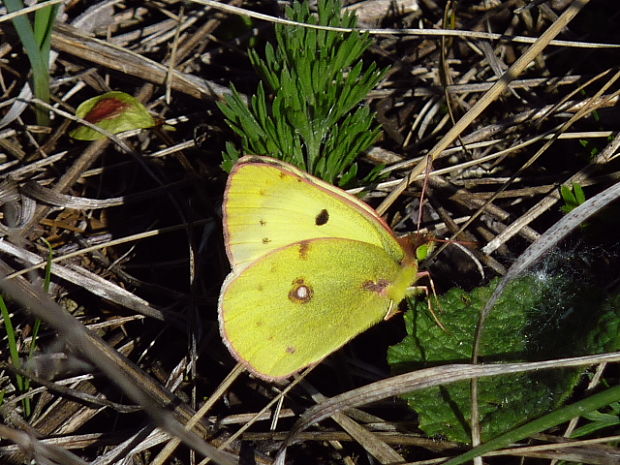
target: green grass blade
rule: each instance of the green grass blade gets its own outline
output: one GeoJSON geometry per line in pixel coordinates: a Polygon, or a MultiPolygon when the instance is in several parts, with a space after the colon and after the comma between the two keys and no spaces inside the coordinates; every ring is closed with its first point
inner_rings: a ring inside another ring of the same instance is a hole
{"type": "MultiPolygon", "coordinates": [[[[17,346],[16,334],[11,318],[10,313],[2,296],[0,294],[0,310],[7,336],[10,356],[14,366],[19,367],[21,366],[21,361],[19,357],[19,352],[17,346]]],[[[24,386],[23,377],[17,374],[16,379],[18,389],[22,391],[24,386]]]]}
{"type": "Polygon", "coordinates": [[[603,407],[620,400],[620,386],[616,386],[577,402],[559,409],[551,413],[506,433],[444,463],[444,465],[458,465],[464,463],[488,452],[494,451],[568,421],[583,414],[603,407]]]}
{"type": "MultiPolygon", "coordinates": [[[[52,29],[58,9],[58,4],[49,7],[40,9],[35,14],[35,22],[34,29],[25,15],[15,17],[12,21],[28,57],[33,71],[33,86],[34,94],[38,99],[49,103],[50,99],[49,80],[49,54],[52,29]]],[[[23,2],[19,0],[2,0],[10,13],[16,12],[24,8],[23,2]]],[[[49,115],[46,109],[37,108],[36,114],[38,124],[49,126],[49,115]]]]}

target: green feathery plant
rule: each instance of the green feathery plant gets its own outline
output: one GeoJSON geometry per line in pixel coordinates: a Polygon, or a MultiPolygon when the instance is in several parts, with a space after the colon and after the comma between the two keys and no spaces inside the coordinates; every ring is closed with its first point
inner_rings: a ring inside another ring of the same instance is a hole
{"type": "MultiPolygon", "coordinates": [[[[58,10],[59,4],[55,4],[37,10],[34,15],[34,26],[30,23],[26,15],[17,16],[12,21],[32,67],[34,94],[36,98],[46,103],[50,102],[49,69],[49,62],[51,35],[53,27],[58,10]]],[[[2,0],[9,13],[16,12],[24,8],[23,0],[2,0]]],[[[49,115],[47,110],[43,108],[36,108],[37,124],[49,127],[49,115]]]]}
{"type": "MultiPolygon", "coordinates": [[[[219,105],[229,126],[241,137],[241,150],[228,142],[223,157],[223,168],[228,172],[242,153],[269,155],[291,163],[331,183],[346,185],[357,176],[356,158],[376,141],[380,131],[368,106],[359,104],[386,73],[373,63],[365,68],[360,58],[372,41],[366,34],[337,32],[279,24],[275,28],[277,46],[266,45],[263,59],[253,48],[249,52],[250,61],[263,77],[248,105],[234,88],[232,95],[219,105]]],[[[356,17],[351,14],[341,14],[340,0],[318,0],[318,17],[311,13],[307,2],[294,4],[286,9],[287,18],[299,22],[316,25],[352,28],[356,26],[356,17]]],[[[378,170],[374,170],[367,178],[371,179],[377,176],[378,170]]]]}

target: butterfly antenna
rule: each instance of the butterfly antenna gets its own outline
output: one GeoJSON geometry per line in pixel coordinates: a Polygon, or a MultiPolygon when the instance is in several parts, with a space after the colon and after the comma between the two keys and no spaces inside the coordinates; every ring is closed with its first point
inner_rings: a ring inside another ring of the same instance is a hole
{"type": "Polygon", "coordinates": [[[420,203],[417,222],[417,228],[418,232],[421,228],[421,226],[423,215],[423,203],[426,191],[428,186],[428,182],[432,168],[432,159],[429,154],[426,158],[425,174],[420,197],[420,203]]]}

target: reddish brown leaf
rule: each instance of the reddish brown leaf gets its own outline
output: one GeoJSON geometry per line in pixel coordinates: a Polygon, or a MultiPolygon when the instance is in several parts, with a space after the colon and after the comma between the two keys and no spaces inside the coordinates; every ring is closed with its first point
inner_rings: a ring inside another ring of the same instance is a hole
{"type": "Polygon", "coordinates": [[[95,124],[103,120],[110,119],[117,117],[130,105],[127,103],[115,98],[107,98],[98,102],[84,118],[88,122],[95,124]]]}

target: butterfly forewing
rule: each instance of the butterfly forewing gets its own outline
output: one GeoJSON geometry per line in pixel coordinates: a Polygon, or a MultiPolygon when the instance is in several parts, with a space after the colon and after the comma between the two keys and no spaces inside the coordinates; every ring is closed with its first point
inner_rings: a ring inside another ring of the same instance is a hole
{"type": "Polygon", "coordinates": [[[404,251],[390,230],[376,213],[367,205],[358,199],[285,163],[264,157],[248,156],[239,160],[230,176],[225,194],[224,213],[224,225],[228,255],[234,269],[241,269],[266,253],[295,242],[322,237],[334,237],[357,240],[378,246],[398,262],[404,257],[404,251]]]}

